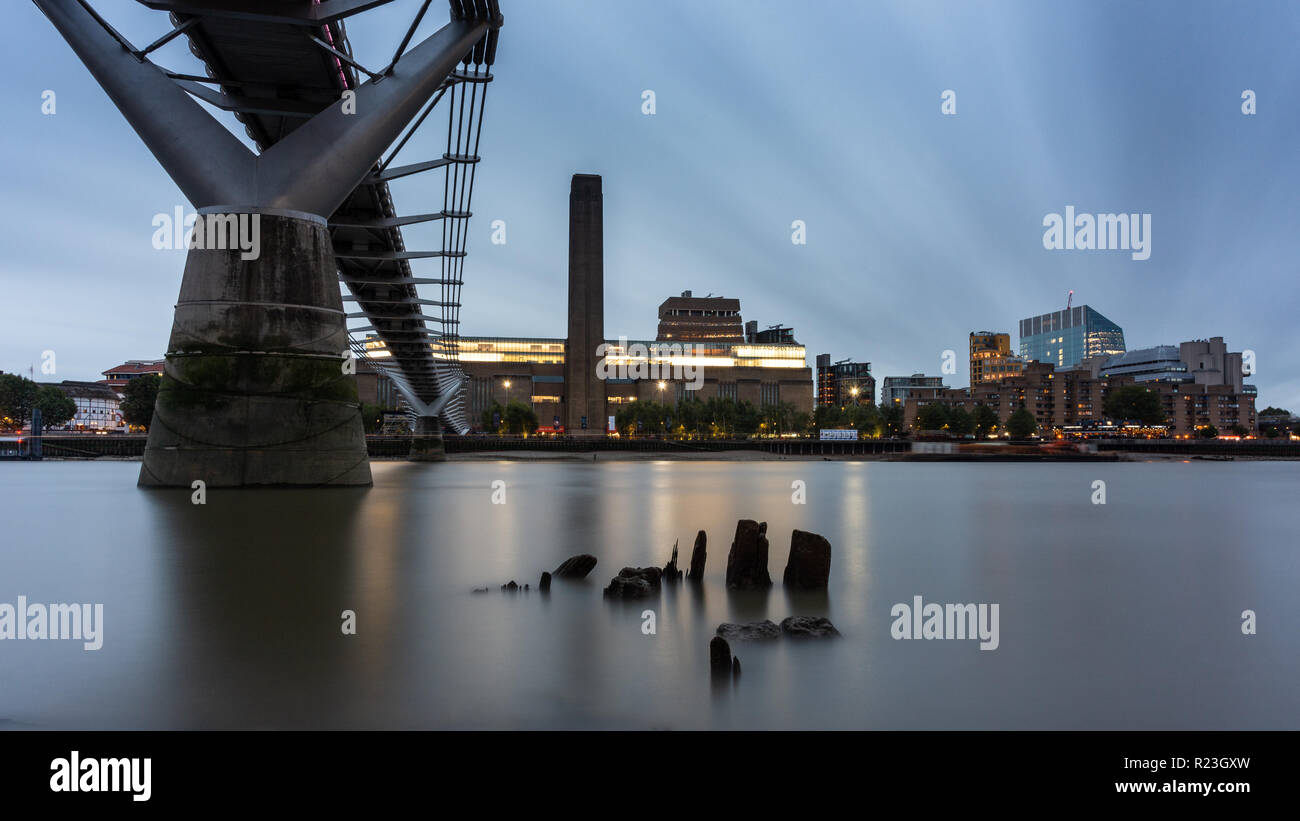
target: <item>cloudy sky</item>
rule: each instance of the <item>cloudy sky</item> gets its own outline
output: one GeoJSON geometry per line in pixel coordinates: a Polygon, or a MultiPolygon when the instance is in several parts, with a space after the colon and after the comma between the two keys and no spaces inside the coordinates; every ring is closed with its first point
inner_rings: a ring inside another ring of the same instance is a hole
{"type": "MultiPolygon", "coordinates": [[[[656,2],[501,0],[506,19],[481,147],[462,312],[465,335],[562,336],[565,329],[567,183],[574,172],[602,174],[605,194],[606,335],[651,338],[660,301],[685,289],[740,298],[744,319],[791,325],[810,353],[872,362],[876,376],[939,371],[944,350],[956,350],[959,366],[949,385],[966,386],[966,335],[976,329],[1015,332],[1020,318],[1065,307],[1067,290],[1123,327],[1130,348],[1222,335],[1232,350],[1255,350],[1261,403],[1300,409],[1300,351],[1294,343],[1299,290],[1295,239],[1300,230],[1300,5],[1282,2],[871,2],[799,4],[783,0],[684,0],[656,2]],[[1043,217],[1071,206],[1083,211],[1151,214],[1151,256],[1138,262],[1122,251],[1044,250],[1043,217]],[[507,243],[492,245],[490,222],[506,221],[507,243]],[[794,220],[806,223],[807,244],[791,244],[794,220]],[[956,115],[941,113],[941,93],[956,94],[956,115]],[[1242,114],[1244,89],[1255,92],[1257,114],[1242,114]],[[656,114],[641,113],[644,90],[655,92],[656,114]]],[[[92,379],[122,360],[163,355],[184,260],[183,252],[152,249],[152,216],[187,203],[91,77],[32,3],[13,3],[6,18],[12,48],[0,52],[4,195],[0,200],[0,370],[24,372],[54,350],[60,379],[92,379]],[[57,114],[41,115],[41,93],[57,93],[57,114]]],[[[381,68],[420,2],[397,0],[348,24],[359,61],[381,68]]],[[[97,0],[95,7],[137,45],[166,31],[166,16],[125,0],[97,0]]],[[[399,210],[407,213],[441,208],[441,179],[427,174],[393,186],[399,210]]],[[[197,65],[179,40],[154,55],[167,67],[193,72],[197,65]]],[[[441,154],[434,130],[402,158],[441,154]]],[[[422,28],[423,37],[444,20],[440,0],[422,28]]]]}

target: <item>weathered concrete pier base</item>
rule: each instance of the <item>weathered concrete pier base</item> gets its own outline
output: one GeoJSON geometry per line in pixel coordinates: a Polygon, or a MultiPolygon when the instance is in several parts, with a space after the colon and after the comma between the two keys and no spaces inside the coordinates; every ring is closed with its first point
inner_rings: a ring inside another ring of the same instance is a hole
{"type": "Polygon", "coordinates": [[[206,237],[206,248],[189,251],[166,357],[166,363],[139,479],[140,486],[187,487],[199,479],[209,487],[370,485],[371,477],[355,379],[344,367],[348,341],[334,253],[323,219],[262,213],[244,216],[243,233],[255,229],[258,257],[249,260],[237,241],[213,250],[213,236],[206,237]]]}
{"type": "Polygon", "coordinates": [[[422,462],[438,462],[447,461],[446,452],[440,422],[436,417],[418,417],[416,423],[414,434],[408,460],[422,462]]]}

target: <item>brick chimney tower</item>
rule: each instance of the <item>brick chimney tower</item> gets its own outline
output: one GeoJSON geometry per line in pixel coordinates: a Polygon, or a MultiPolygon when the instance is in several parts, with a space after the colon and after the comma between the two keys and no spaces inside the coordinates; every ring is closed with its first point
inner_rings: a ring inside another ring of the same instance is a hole
{"type": "Polygon", "coordinates": [[[564,424],[568,435],[600,436],[605,434],[607,424],[605,384],[596,377],[597,349],[604,341],[603,314],[603,213],[602,180],[599,175],[575,174],[572,178],[570,194],[568,324],[564,370],[564,424]]]}

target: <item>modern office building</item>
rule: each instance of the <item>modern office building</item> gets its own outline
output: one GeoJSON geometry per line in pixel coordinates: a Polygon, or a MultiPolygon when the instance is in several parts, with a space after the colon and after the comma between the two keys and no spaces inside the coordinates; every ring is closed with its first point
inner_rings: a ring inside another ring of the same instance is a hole
{"type": "Polygon", "coordinates": [[[1124,375],[1132,377],[1135,382],[1160,381],[1186,381],[1189,377],[1188,368],[1181,358],[1178,346],[1160,345],[1153,347],[1133,350],[1120,354],[1099,356],[1083,360],[1078,367],[1091,371],[1096,375],[1124,375]]]}
{"type": "Polygon", "coordinates": [[[1087,305],[1083,305],[1020,320],[1019,350],[1020,358],[1053,364],[1057,369],[1075,366],[1086,358],[1123,353],[1125,349],[1123,329],[1087,305]]]}
{"type": "Polygon", "coordinates": [[[845,406],[851,404],[874,403],[875,397],[876,380],[870,371],[871,366],[869,362],[854,363],[846,360],[832,363],[829,354],[821,354],[816,357],[816,375],[817,381],[816,404],[822,406],[845,406]]]}
{"type": "Polygon", "coordinates": [[[1010,333],[981,331],[970,333],[969,360],[971,385],[998,380],[1021,373],[1024,367],[1025,360],[1011,352],[1010,333]]]}
{"type": "Polygon", "coordinates": [[[927,376],[922,373],[917,373],[910,376],[889,376],[884,378],[881,391],[881,407],[887,407],[894,404],[901,404],[910,398],[928,399],[947,389],[941,376],[927,376]]]}

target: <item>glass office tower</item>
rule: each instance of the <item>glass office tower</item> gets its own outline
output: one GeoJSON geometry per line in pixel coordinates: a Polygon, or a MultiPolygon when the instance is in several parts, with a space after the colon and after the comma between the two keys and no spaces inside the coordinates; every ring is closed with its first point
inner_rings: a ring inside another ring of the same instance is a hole
{"type": "Polygon", "coordinates": [[[1072,367],[1088,357],[1125,353],[1124,333],[1120,327],[1087,305],[1020,320],[1020,357],[1053,364],[1058,368],[1072,367]]]}

